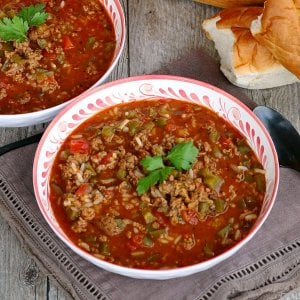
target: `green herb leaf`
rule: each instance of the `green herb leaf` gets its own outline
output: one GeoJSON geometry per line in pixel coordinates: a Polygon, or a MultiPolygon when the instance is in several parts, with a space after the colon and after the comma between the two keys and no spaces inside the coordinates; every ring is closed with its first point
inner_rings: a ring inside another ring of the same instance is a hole
{"type": "Polygon", "coordinates": [[[175,166],[176,170],[186,170],[190,169],[192,165],[195,161],[199,151],[193,144],[190,140],[189,142],[183,143],[178,144],[172,148],[167,157],[167,159],[171,162],[173,166],[165,166],[163,160],[162,156],[146,156],[141,162],[142,166],[150,173],[146,176],[138,180],[137,191],[139,195],[148,192],[149,188],[159,182],[161,183],[168,178],[175,166]]]}
{"type": "Polygon", "coordinates": [[[160,170],[153,170],[149,175],[139,179],[137,186],[137,190],[138,196],[147,192],[151,186],[155,185],[160,179],[160,170]]]}
{"type": "Polygon", "coordinates": [[[20,12],[16,15],[20,17],[25,21],[27,21],[28,25],[31,26],[38,26],[44,23],[48,17],[48,12],[47,14],[44,10],[45,5],[42,3],[41,3],[34,6],[32,4],[31,6],[22,8],[20,12]]]}
{"type": "Polygon", "coordinates": [[[152,156],[146,156],[141,162],[142,166],[148,171],[151,171],[159,169],[164,167],[164,164],[161,156],[156,156],[150,157],[152,156]]]}
{"type": "Polygon", "coordinates": [[[48,17],[48,13],[44,11],[45,4],[38,4],[36,5],[22,8],[18,14],[12,18],[8,18],[6,17],[0,20],[0,40],[7,41],[12,41],[23,42],[26,40],[28,31],[31,26],[38,26],[44,23],[48,17]]]}
{"type": "Polygon", "coordinates": [[[192,164],[194,163],[199,152],[199,151],[193,144],[193,142],[189,141],[190,142],[182,143],[178,144],[172,148],[167,157],[177,170],[188,170],[190,169],[192,164]]]}
{"type": "Polygon", "coordinates": [[[28,23],[21,18],[17,16],[15,16],[11,19],[10,19],[6,17],[1,20],[0,21],[0,39],[4,41],[13,41],[22,42],[26,39],[26,35],[29,29],[28,23]]]}
{"type": "Polygon", "coordinates": [[[161,183],[165,180],[166,180],[174,168],[172,167],[163,167],[163,168],[151,171],[148,176],[142,177],[144,178],[139,179],[137,186],[137,191],[139,196],[140,195],[146,193],[149,189],[152,186],[159,182],[161,183]]]}
{"type": "Polygon", "coordinates": [[[171,173],[173,169],[174,171],[174,167],[166,167],[160,170],[160,172],[159,177],[160,175],[159,182],[161,183],[168,178],[168,177],[171,173]]]}

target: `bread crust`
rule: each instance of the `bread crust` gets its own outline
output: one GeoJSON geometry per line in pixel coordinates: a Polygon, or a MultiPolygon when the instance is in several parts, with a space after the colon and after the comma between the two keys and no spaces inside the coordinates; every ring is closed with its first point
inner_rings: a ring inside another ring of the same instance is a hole
{"type": "Polygon", "coordinates": [[[237,7],[222,10],[213,17],[204,21],[202,25],[204,30],[209,38],[213,40],[221,59],[221,70],[230,82],[238,86],[246,88],[255,89],[271,88],[277,86],[289,84],[297,81],[297,77],[295,76],[285,68],[282,65],[265,46],[259,43],[253,36],[250,30],[251,23],[261,15],[263,11],[263,7],[237,7]]]}
{"type": "Polygon", "coordinates": [[[257,20],[252,23],[251,28],[251,33],[258,42],[269,50],[276,59],[286,68],[293,73],[300,79],[300,0],[266,0],[262,15],[257,20]]]}
{"type": "Polygon", "coordinates": [[[262,7],[265,0],[195,0],[193,1],[198,2],[214,6],[222,8],[236,7],[243,6],[258,6],[261,5],[262,7]]]}

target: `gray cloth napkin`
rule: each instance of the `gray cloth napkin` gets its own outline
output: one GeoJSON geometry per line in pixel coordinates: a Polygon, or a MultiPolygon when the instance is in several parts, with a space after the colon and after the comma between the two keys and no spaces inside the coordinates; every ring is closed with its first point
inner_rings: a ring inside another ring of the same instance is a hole
{"type": "Polygon", "coordinates": [[[45,222],[39,211],[33,192],[32,181],[32,166],[34,154],[37,145],[33,144],[10,152],[0,157],[0,205],[1,213],[19,237],[22,243],[44,268],[47,274],[51,274],[74,298],[81,299],[222,299],[232,298],[236,299],[276,299],[293,288],[300,286],[300,225],[299,221],[300,211],[299,199],[300,189],[300,173],[289,169],[281,169],[281,175],[279,191],[276,202],[266,222],[257,234],[244,248],[222,263],[206,271],[188,277],[163,281],[137,280],[110,273],[96,267],[79,257],[59,240],[45,222]]]}
{"type": "MultiPolygon", "coordinates": [[[[95,266],[84,260],[67,247],[53,232],[44,220],[37,206],[33,191],[32,180],[32,167],[34,155],[37,145],[33,144],[4,154],[0,158],[0,212],[17,235],[23,245],[46,273],[51,275],[74,299],[120,299],[124,300],[153,299],[201,299],[205,300],[214,299],[279,299],[283,295],[300,286],[300,204],[300,173],[289,169],[280,168],[281,174],[279,190],[276,202],[266,222],[252,240],[233,256],[220,264],[208,270],[187,277],[163,281],[133,279],[107,272],[95,266]]],[[[167,67],[164,73],[172,73],[197,78],[197,69],[193,68],[191,73],[181,73],[177,68],[183,64],[175,64],[175,69],[167,67]]],[[[196,51],[191,59],[182,60],[188,63],[198,58],[196,51]]],[[[225,85],[231,86],[220,77],[220,86],[225,85]]],[[[238,90],[234,90],[235,96],[239,94],[238,90]]]]}

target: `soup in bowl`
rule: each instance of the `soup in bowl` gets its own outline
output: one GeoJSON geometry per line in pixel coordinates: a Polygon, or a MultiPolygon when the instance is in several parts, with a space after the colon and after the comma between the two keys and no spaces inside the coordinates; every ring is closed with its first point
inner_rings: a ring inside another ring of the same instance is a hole
{"type": "Polygon", "coordinates": [[[189,275],[209,268],[232,255],[249,241],[265,221],[275,200],[278,184],[278,163],[275,150],[269,135],[254,114],[235,98],[208,84],[184,78],[157,75],[130,78],[110,83],[84,94],[57,116],[46,131],[37,149],[34,165],[33,179],[35,192],[38,204],[46,220],[59,237],[78,254],[95,264],[107,270],[135,278],[165,279],[189,275]]]}
{"type": "Polygon", "coordinates": [[[108,0],[104,1],[96,0],[67,0],[42,2],[37,0],[5,0],[1,2],[0,15],[0,127],[10,127],[27,126],[51,120],[68,102],[83,92],[105,81],[115,66],[123,49],[125,38],[125,26],[123,10],[119,1],[108,0]]]}

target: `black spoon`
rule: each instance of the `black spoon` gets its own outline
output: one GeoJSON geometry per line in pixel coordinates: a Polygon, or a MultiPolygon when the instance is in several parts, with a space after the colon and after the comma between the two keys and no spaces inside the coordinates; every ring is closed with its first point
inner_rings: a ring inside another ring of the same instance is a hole
{"type": "Polygon", "coordinates": [[[43,132],[42,132],[40,133],[39,133],[29,137],[23,139],[0,147],[0,155],[2,155],[10,151],[24,146],[38,142],[41,138],[43,134],[43,132]]]}
{"type": "Polygon", "coordinates": [[[292,168],[300,172],[300,135],[289,121],[276,111],[268,107],[264,106],[258,106],[253,109],[253,111],[261,121],[264,125],[268,131],[272,139],[276,149],[280,165],[283,166],[292,168]]]}

